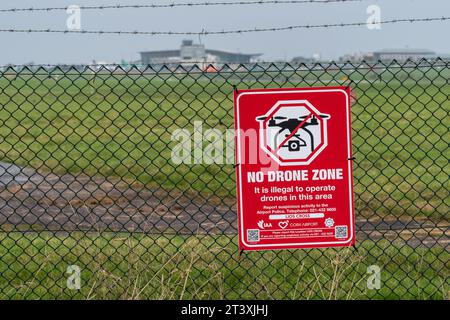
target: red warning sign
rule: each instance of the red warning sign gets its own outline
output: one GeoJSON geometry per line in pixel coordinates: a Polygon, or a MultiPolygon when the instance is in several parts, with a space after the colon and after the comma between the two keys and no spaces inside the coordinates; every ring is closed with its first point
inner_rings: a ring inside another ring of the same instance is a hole
{"type": "Polygon", "coordinates": [[[354,218],[350,106],[350,89],[345,87],[316,87],[311,88],[239,90],[234,95],[236,139],[237,183],[239,247],[246,250],[252,250],[349,246],[355,244],[355,233],[354,218]]]}

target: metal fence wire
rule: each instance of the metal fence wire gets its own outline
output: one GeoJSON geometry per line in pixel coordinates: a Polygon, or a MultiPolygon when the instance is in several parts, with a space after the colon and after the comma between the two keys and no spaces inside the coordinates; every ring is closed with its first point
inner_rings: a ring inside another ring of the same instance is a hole
{"type": "Polygon", "coordinates": [[[57,299],[73,298],[118,299],[353,299],[362,298],[449,299],[449,150],[450,70],[448,61],[437,59],[399,62],[303,64],[273,63],[235,65],[91,66],[12,66],[1,68],[0,76],[0,298],[57,299]],[[355,248],[338,248],[249,252],[238,255],[233,142],[225,133],[233,127],[233,88],[266,88],[322,86],[351,85],[353,94],[352,117],[357,243],[355,248]],[[171,156],[178,141],[172,137],[175,130],[183,129],[192,134],[187,142],[194,152],[205,152],[208,143],[195,144],[195,135],[212,128],[223,133],[223,149],[231,148],[231,161],[227,154],[213,162],[174,163],[171,156]]]}

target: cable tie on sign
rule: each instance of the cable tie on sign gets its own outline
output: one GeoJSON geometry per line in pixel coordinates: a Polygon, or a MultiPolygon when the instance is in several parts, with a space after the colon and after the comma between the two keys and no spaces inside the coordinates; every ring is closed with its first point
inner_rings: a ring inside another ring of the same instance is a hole
{"type": "Polygon", "coordinates": [[[238,164],[234,164],[233,167],[236,168],[241,164],[239,162],[238,164]]]}
{"type": "Polygon", "coordinates": [[[354,160],[357,158],[353,156],[347,159],[350,161],[350,160],[354,160]]]}

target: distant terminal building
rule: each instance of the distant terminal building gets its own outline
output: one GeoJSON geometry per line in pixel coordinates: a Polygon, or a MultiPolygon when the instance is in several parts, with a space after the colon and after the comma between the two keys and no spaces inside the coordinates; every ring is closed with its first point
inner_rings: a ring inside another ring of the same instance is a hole
{"type": "Polygon", "coordinates": [[[389,61],[396,60],[400,62],[405,61],[409,59],[415,61],[419,60],[423,58],[431,59],[437,57],[436,53],[430,50],[422,49],[386,49],[384,50],[376,51],[371,54],[373,60],[389,61]]]}
{"type": "Polygon", "coordinates": [[[357,62],[366,61],[370,62],[381,61],[389,62],[395,60],[399,62],[404,62],[408,60],[417,61],[424,58],[427,59],[434,59],[438,57],[444,58],[447,55],[439,55],[434,52],[430,50],[422,49],[386,49],[377,51],[364,53],[359,52],[357,53],[346,54],[338,58],[339,63],[344,63],[348,61],[353,62],[357,62]]]}
{"type": "Polygon", "coordinates": [[[141,58],[141,64],[147,65],[148,64],[168,64],[179,63],[186,64],[198,62],[225,63],[246,63],[255,62],[257,57],[258,57],[262,54],[250,54],[236,53],[218,50],[208,49],[207,50],[203,44],[194,44],[192,40],[183,40],[180,49],[172,50],[150,51],[146,51],[140,52],[141,58]]]}
{"type": "Polygon", "coordinates": [[[292,58],[291,62],[296,64],[300,64],[302,63],[306,64],[311,63],[317,61],[313,58],[301,56],[295,56],[297,57],[292,58]]]}

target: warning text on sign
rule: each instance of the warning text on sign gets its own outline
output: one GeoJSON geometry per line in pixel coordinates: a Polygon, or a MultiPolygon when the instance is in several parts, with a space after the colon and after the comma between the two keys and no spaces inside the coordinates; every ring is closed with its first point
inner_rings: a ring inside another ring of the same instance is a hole
{"type": "Polygon", "coordinates": [[[323,169],[301,170],[272,171],[264,172],[260,171],[252,172],[247,172],[247,182],[250,183],[271,182],[290,181],[304,181],[337,180],[343,180],[343,168],[337,168],[335,169],[323,169]]]}

